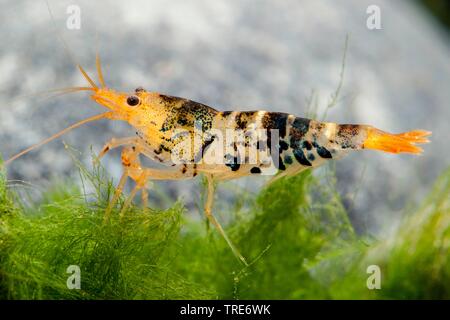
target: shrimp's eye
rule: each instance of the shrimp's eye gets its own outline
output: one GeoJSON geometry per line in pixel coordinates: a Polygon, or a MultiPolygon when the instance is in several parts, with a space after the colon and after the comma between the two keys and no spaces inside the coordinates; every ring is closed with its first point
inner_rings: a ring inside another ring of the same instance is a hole
{"type": "Polygon", "coordinates": [[[136,106],[139,102],[139,98],[136,96],[132,95],[127,98],[127,104],[130,106],[136,106]]]}

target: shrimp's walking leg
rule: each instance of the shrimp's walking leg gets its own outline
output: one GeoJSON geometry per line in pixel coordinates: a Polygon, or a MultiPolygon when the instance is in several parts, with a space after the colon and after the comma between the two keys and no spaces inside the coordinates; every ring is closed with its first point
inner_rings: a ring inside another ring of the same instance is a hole
{"type": "MultiPolygon", "coordinates": [[[[147,205],[148,193],[146,189],[148,180],[177,180],[191,178],[197,174],[193,170],[188,170],[186,166],[180,170],[165,170],[148,168],[142,167],[139,158],[139,156],[145,147],[141,145],[139,139],[135,145],[127,146],[123,148],[121,158],[124,171],[114,196],[106,211],[105,220],[107,220],[111,211],[123,190],[123,187],[128,177],[135,181],[136,185],[131,192],[125,201],[120,213],[120,217],[122,218],[138,192],[142,191],[142,201],[145,208],[147,205]]],[[[129,140],[125,139],[118,139],[109,145],[115,147],[118,145],[128,144],[133,140],[129,140]]]]}
{"type": "Polygon", "coordinates": [[[108,142],[105,144],[98,156],[99,161],[107,152],[108,152],[112,149],[116,148],[123,145],[136,145],[140,144],[140,139],[136,137],[125,137],[127,138],[123,138],[117,139],[118,138],[113,138],[108,142]]]}
{"type": "MultiPolygon", "coordinates": [[[[197,173],[193,166],[185,166],[178,170],[165,170],[142,167],[139,158],[141,150],[140,144],[124,147],[122,151],[122,164],[124,168],[124,173],[122,177],[113,200],[109,207],[108,215],[116,201],[122,190],[127,177],[129,177],[137,183],[126,200],[120,212],[120,217],[123,218],[127,210],[138,191],[143,190],[143,199],[147,197],[146,187],[148,180],[173,180],[188,179],[196,176],[197,173]]],[[[228,244],[234,254],[244,265],[248,265],[245,259],[240,253],[230,240],[222,227],[212,213],[213,202],[214,198],[214,182],[212,174],[206,174],[208,184],[207,197],[204,210],[207,218],[216,228],[228,244]]],[[[119,139],[115,142],[119,143],[119,139]]],[[[110,144],[115,146],[115,143],[110,144]]]]}
{"type": "Polygon", "coordinates": [[[142,204],[144,208],[147,208],[148,204],[148,192],[146,188],[143,188],[141,192],[141,196],[142,204]]]}
{"type": "MultiPolygon", "coordinates": [[[[120,212],[120,216],[122,219],[126,211],[126,210],[130,205],[137,192],[142,189],[142,198],[146,207],[147,201],[147,195],[146,186],[149,176],[146,172],[146,169],[141,167],[141,164],[139,159],[140,149],[140,144],[134,145],[123,148],[121,158],[124,171],[117,188],[115,194],[106,211],[105,219],[108,219],[110,212],[117,201],[123,189],[123,187],[128,177],[132,179],[137,183],[127,198],[120,212]]],[[[103,150],[107,150],[124,144],[128,144],[136,141],[136,138],[125,138],[123,139],[118,139],[107,144],[103,150]]]]}
{"type": "Polygon", "coordinates": [[[133,189],[130,194],[127,198],[123,206],[119,215],[121,219],[123,218],[125,213],[127,209],[130,205],[133,199],[136,195],[138,191],[142,188],[143,188],[140,184],[136,184],[136,185],[133,189]]]}
{"type": "Polygon", "coordinates": [[[206,174],[207,181],[208,185],[207,196],[204,210],[205,214],[208,219],[216,228],[225,240],[233,252],[236,257],[246,266],[248,265],[245,259],[231,241],[220,224],[217,220],[212,213],[213,202],[214,198],[214,190],[215,192],[214,181],[212,175],[206,174]]]}

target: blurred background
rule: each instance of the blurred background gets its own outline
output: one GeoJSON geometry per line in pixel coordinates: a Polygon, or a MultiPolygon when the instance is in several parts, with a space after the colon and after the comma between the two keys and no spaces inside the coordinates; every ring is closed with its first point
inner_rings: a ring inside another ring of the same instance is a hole
{"type": "MultiPolygon", "coordinates": [[[[0,153],[5,159],[75,122],[104,110],[83,93],[48,98],[35,92],[85,84],[57,35],[63,36],[75,60],[86,68],[91,75],[95,73],[95,54],[98,49],[102,59],[107,85],[118,90],[131,91],[138,87],[195,100],[223,110],[245,110],[258,109],[287,112],[305,117],[308,104],[318,105],[318,115],[322,114],[339,84],[346,36],[349,36],[343,81],[338,102],[327,114],[327,121],[370,124],[387,131],[395,132],[424,129],[433,131],[432,143],[426,146],[423,156],[391,155],[367,151],[353,154],[336,163],[337,185],[357,232],[382,236],[396,225],[404,212],[405,205],[418,204],[440,172],[449,165],[450,109],[450,54],[449,3],[445,1],[367,1],[363,0],[209,1],[160,0],[142,1],[49,1],[55,20],[51,19],[45,1],[1,1],[0,89],[0,153]],[[80,29],[67,29],[68,8],[72,4],[80,9],[80,29]],[[379,7],[381,29],[369,29],[366,22],[374,12],[366,13],[370,4],[379,7]]],[[[15,161],[8,169],[8,178],[30,182],[36,190],[45,189],[52,178],[76,176],[76,169],[61,140],[82,152],[82,160],[89,166],[91,162],[90,145],[97,153],[110,138],[133,135],[133,131],[124,123],[101,121],[83,127],[15,161]]],[[[199,182],[159,183],[173,201],[181,196],[194,213],[200,199],[199,182]]],[[[121,173],[119,151],[115,151],[102,161],[116,181],[121,173]]],[[[253,178],[230,183],[256,193],[265,181],[253,178]]],[[[221,187],[221,197],[233,202],[233,188],[221,187]]],[[[162,200],[153,198],[159,206],[162,200]]]]}

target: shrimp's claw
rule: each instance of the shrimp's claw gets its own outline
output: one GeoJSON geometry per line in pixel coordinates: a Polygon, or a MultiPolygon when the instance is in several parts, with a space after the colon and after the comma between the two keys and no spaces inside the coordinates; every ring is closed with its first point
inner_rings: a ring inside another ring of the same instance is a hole
{"type": "Polygon", "coordinates": [[[391,134],[372,127],[367,127],[367,137],[363,144],[364,149],[373,149],[396,154],[401,153],[421,154],[424,150],[416,145],[430,142],[427,138],[431,133],[430,131],[420,130],[415,130],[398,134],[391,134]]]}

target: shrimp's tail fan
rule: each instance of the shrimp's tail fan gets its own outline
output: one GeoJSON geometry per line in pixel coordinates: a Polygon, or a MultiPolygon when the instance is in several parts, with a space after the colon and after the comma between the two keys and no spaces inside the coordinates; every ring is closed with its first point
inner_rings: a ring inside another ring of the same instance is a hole
{"type": "Polygon", "coordinates": [[[364,149],[373,149],[395,154],[402,153],[421,154],[424,150],[416,145],[420,144],[429,143],[429,141],[427,137],[431,135],[431,131],[421,130],[417,130],[396,134],[391,134],[369,126],[367,129],[367,137],[363,144],[364,149]]]}

